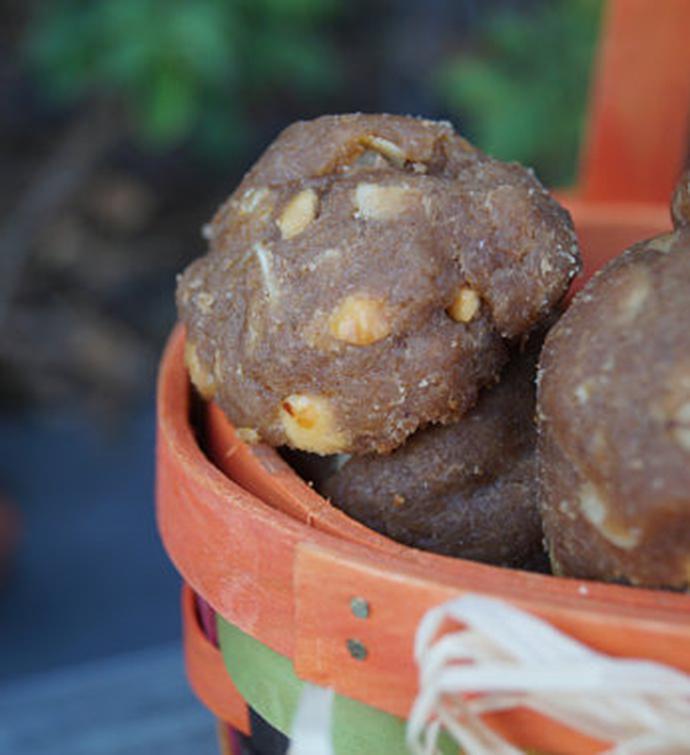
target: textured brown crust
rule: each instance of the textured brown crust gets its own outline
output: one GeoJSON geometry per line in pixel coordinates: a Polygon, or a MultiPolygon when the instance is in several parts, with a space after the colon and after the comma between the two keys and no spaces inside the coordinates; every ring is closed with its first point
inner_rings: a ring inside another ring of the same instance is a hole
{"type": "Polygon", "coordinates": [[[671,206],[671,211],[674,224],[676,228],[680,228],[684,226],[690,226],[690,167],[684,171],[674,191],[671,206]]]}
{"type": "Polygon", "coordinates": [[[547,337],[541,360],[538,398],[540,498],[546,536],[554,570],[560,574],[650,586],[687,589],[690,579],[690,229],[637,244],[598,273],[574,300],[565,315],[547,337]]]}
{"type": "Polygon", "coordinates": [[[403,543],[438,553],[506,566],[523,567],[534,564],[543,552],[541,527],[536,500],[537,491],[534,447],[536,438],[534,420],[536,352],[518,356],[511,361],[497,386],[484,390],[476,406],[456,424],[422,430],[409,438],[405,445],[388,456],[369,455],[351,458],[320,487],[339,508],[368,526],[403,543]]]}
{"type": "Polygon", "coordinates": [[[214,218],[209,232],[211,252],[187,268],[178,285],[178,307],[194,351],[193,380],[222,407],[237,426],[251,428],[271,445],[287,445],[318,453],[390,451],[423,424],[457,420],[475,403],[480,387],[494,382],[506,358],[505,339],[523,334],[547,315],[564,294],[580,263],[570,216],[550,197],[529,170],[489,159],[454,133],[449,124],[395,116],[350,115],[325,117],[288,127],[265,153],[214,218]]]}

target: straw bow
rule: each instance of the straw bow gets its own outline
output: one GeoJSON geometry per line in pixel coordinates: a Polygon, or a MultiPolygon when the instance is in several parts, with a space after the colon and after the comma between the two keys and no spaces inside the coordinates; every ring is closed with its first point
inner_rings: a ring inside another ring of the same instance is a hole
{"type": "Polygon", "coordinates": [[[609,752],[618,755],[638,753],[671,754],[690,752],[690,676],[662,664],[641,660],[615,658],[596,652],[559,631],[547,623],[504,602],[476,595],[466,595],[429,611],[418,626],[415,644],[415,657],[420,669],[420,690],[408,720],[407,743],[414,755],[436,755],[442,730],[470,755],[517,755],[521,752],[493,731],[481,718],[484,713],[525,706],[590,736],[611,743],[609,752]],[[439,637],[441,628],[449,620],[463,627],[439,637]]]}

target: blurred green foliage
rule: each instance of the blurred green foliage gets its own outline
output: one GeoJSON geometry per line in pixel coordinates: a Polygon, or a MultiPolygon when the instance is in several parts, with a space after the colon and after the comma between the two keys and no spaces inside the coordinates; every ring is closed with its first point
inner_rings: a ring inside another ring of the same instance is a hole
{"type": "Polygon", "coordinates": [[[250,125],[249,111],[255,104],[323,93],[337,88],[339,64],[319,29],[339,12],[341,0],[47,0],[39,4],[27,33],[26,50],[29,62],[50,96],[62,104],[90,96],[117,98],[125,104],[136,135],[153,147],[171,147],[185,140],[216,158],[231,153],[244,144],[250,125]]]}
{"type": "MultiPolygon", "coordinates": [[[[325,107],[350,102],[357,110],[359,89],[347,92],[345,62],[336,54],[335,22],[355,0],[214,0],[38,0],[26,36],[25,55],[47,94],[61,105],[92,97],[109,98],[124,103],[135,136],[149,147],[168,148],[185,142],[218,161],[230,157],[245,146],[253,124],[262,117],[282,121],[294,114],[314,112],[314,101],[325,107]]],[[[472,140],[495,156],[533,165],[548,184],[562,184],[573,180],[589,76],[602,0],[538,0],[505,8],[496,0],[485,5],[485,19],[465,43],[466,49],[429,74],[437,95],[472,140]]],[[[380,19],[398,13],[395,3],[377,4],[372,0],[372,14],[380,19]]],[[[356,54],[373,63],[379,52],[369,45],[356,54]]]]}
{"type": "Polygon", "coordinates": [[[529,10],[506,9],[489,14],[473,45],[473,50],[454,58],[442,68],[437,79],[438,89],[448,108],[459,116],[460,126],[467,126],[467,136],[491,154],[502,159],[516,160],[534,167],[542,179],[550,185],[567,185],[575,179],[578,150],[584,121],[590,70],[595,50],[602,2],[598,0],[547,0],[529,10]]]}

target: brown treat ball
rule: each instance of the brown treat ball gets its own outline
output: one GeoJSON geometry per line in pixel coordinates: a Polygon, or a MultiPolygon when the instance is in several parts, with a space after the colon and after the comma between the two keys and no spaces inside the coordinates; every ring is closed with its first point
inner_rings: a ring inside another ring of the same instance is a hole
{"type": "Polygon", "coordinates": [[[690,226],[690,167],[683,173],[677,184],[672,198],[671,207],[671,212],[675,228],[680,228],[684,226],[690,226]]]}
{"type": "Polygon", "coordinates": [[[494,381],[506,358],[505,339],[521,335],[546,316],[562,297],[580,264],[570,218],[527,169],[491,160],[454,133],[449,124],[399,116],[347,115],[294,124],[280,135],[217,214],[209,229],[211,252],[188,267],[178,286],[178,307],[189,338],[188,362],[194,383],[206,397],[212,396],[237,426],[254,429],[264,441],[323,454],[391,451],[422,425],[459,419],[475,402],[480,388],[494,381]]]}
{"type": "Polygon", "coordinates": [[[499,384],[483,391],[476,406],[457,423],[420,430],[389,456],[372,454],[351,458],[321,486],[321,491],[349,515],[370,527],[402,543],[438,553],[505,566],[526,567],[535,563],[543,552],[541,523],[538,512],[535,453],[536,430],[534,424],[536,351],[533,347],[532,353],[516,355],[508,365],[499,384]]]}
{"type": "Polygon", "coordinates": [[[575,298],[565,315],[548,335],[541,359],[538,397],[540,497],[545,533],[554,572],[565,575],[624,582],[638,585],[687,589],[690,579],[690,229],[649,240],[631,248],[599,272],[575,298]]]}

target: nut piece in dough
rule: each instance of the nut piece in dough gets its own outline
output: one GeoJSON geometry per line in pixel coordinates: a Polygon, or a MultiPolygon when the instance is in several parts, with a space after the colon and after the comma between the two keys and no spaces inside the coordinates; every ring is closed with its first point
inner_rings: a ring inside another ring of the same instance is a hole
{"type": "Polygon", "coordinates": [[[480,298],[476,291],[468,286],[464,286],[457,290],[453,301],[446,311],[451,318],[457,322],[468,323],[475,317],[480,307],[480,298]]]}
{"type": "Polygon", "coordinates": [[[202,365],[199,359],[195,344],[188,339],[185,344],[184,359],[189,372],[191,381],[203,399],[210,400],[214,396],[216,389],[214,378],[202,365]]]}
{"type": "Polygon", "coordinates": [[[364,146],[382,155],[394,165],[399,168],[404,167],[406,160],[406,154],[398,145],[384,138],[373,135],[368,135],[361,138],[360,143],[364,146]]]}
{"type": "Polygon", "coordinates": [[[346,445],[346,439],[343,433],[338,429],[335,413],[329,400],[321,396],[305,394],[294,394],[283,400],[280,410],[280,420],[285,433],[291,444],[298,448],[320,454],[337,453],[340,448],[346,445]]]}
{"type": "Polygon", "coordinates": [[[369,345],[381,340],[389,335],[391,331],[391,325],[386,304],[381,300],[360,295],[347,296],[336,308],[332,313],[329,319],[329,332],[336,339],[352,345],[361,346],[369,345]]]}
{"type": "Polygon", "coordinates": [[[253,428],[244,427],[240,427],[236,429],[236,434],[239,439],[243,442],[248,445],[255,445],[261,442],[261,439],[257,431],[253,428]]]}
{"type": "Polygon", "coordinates": [[[289,239],[302,233],[315,218],[318,210],[318,197],[316,193],[313,189],[305,189],[292,197],[284,208],[280,216],[276,222],[280,229],[283,239],[289,239]]]}
{"type": "Polygon", "coordinates": [[[389,220],[412,208],[420,198],[419,192],[404,186],[389,185],[385,186],[369,183],[359,183],[356,188],[354,197],[357,217],[376,220],[389,220]]]}

